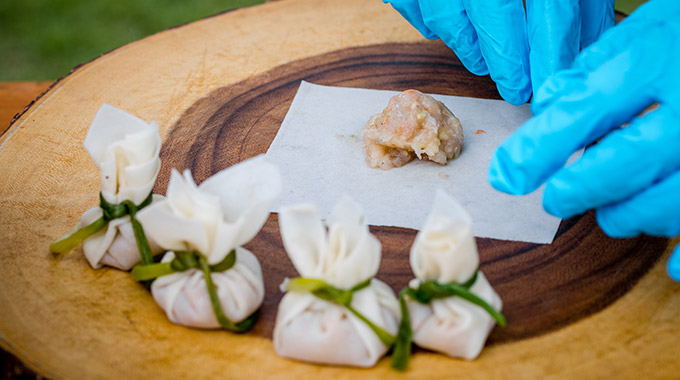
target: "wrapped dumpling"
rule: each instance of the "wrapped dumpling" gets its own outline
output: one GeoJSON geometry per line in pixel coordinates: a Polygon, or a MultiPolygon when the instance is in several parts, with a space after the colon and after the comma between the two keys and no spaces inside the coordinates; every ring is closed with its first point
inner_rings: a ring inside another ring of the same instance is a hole
{"type": "MultiPolygon", "coordinates": [[[[166,313],[168,319],[174,323],[186,326],[209,329],[217,328],[221,326],[213,310],[204,275],[199,269],[191,269],[186,271],[160,277],[153,282],[151,289],[154,300],[166,313]]],[[[221,307],[226,318],[236,324],[245,320],[258,310],[264,299],[264,287],[261,268],[257,259],[250,251],[238,246],[235,250],[236,263],[231,268],[223,272],[212,272],[211,275],[221,307]]],[[[175,259],[175,253],[170,251],[163,258],[162,263],[168,263],[175,259]]]]}
{"type": "Polygon", "coordinates": [[[369,231],[360,207],[347,197],[343,197],[335,207],[327,221],[327,228],[322,222],[314,206],[304,205],[283,208],[279,215],[280,229],[285,248],[295,267],[302,277],[288,280],[282,285],[282,289],[287,291],[279,305],[273,337],[274,346],[278,356],[315,363],[364,367],[372,367],[387,352],[397,331],[400,318],[398,301],[390,286],[374,278],[380,264],[381,244],[369,231]]]}
{"type": "MultiPolygon", "coordinates": [[[[410,253],[410,263],[416,278],[408,285],[412,289],[417,289],[424,283],[455,284],[466,288],[471,293],[496,311],[500,311],[503,303],[480,270],[478,273],[479,259],[476,244],[471,229],[471,220],[463,208],[452,198],[440,190],[436,195],[432,208],[425,225],[417,235],[410,253]]],[[[496,321],[489,311],[463,297],[455,295],[443,298],[435,298],[426,304],[417,301],[410,297],[405,297],[412,328],[413,342],[420,347],[443,353],[450,356],[471,360],[479,355],[496,321]]]]}
{"type": "MultiPolygon", "coordinates": [[[[92,236],[83,241],[82,247],[86,257],[93,268],[99,268],[105,265],[117,268],[125,271],[129,270],[140,262],[141,258],[136,239],[129,215],[111,220],[103,231],[92,236]]],[[[101,207],[94,207],[83,213],[79,226],[86,226],[91,224],[102,217],[103,213],[101,207]]],[[[160,254],[164,250],[157,245],[153,239],[147,239],[152,255],[160,254]]],[[[152,200],[156,202],[164,197],[154,194],[152,200]]]]}
{"type": "MultiPolygon", "coordinates": [[[[160,168],[159,154],[161,143],[156,122],[147,123],[140,119],[108,104],[103,104],[92,122],[83,145],[100,170],[101,185],[100,206],[94,207],[84,213],[76,229],[86,231],[78,239],[71,237],[63,239],[62,244],[53,244],[52,250],[60,253],[67,252],[76,245],[82,242],[82,247],[87,260],[94,269],[106,265],[127,271],[143,259],[138,246],[142,227],[138,226],[136,231],[129,215],[163,197],[151,194],[160,168]]],[[[150,239],[148,245],[144,250],[148,250],[146,259],[150,262],[151,255],[163,251],[150,239]]],[[[146,241],[142,241],[143,246],[147,245],[146,241]]]]}
{"type": "Polygon", "coordinates": [[[167,251],[160,264],[136,267],[133,271],[133,278],[149,279],[141,273],[152,273],[151,277],[157,277],[150,287],[153,297],[172,322],[186,326],[204,328],[217,328],[222,327],[239,332],[247,330],[237,325],[250,319],[263,303],[264,287],[260,264],[252,253],[241,247],[256,235],[268,217],[270,208],[281,190],[281,181],[278,169],[261,155],[216,173],[197,187],[188,169],[181,175],[177,170],[172,171],[165,199],[146,208],[138,214],[139,220],[144,224],[147,234],[167,251]]]}

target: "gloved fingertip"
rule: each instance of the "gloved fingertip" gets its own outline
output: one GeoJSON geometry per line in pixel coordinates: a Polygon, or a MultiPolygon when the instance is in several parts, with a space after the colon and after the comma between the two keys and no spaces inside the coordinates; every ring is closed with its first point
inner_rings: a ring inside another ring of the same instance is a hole
{"type": "Polygon", "coordinates": [[[501,97],[509,103],[516,106],[522,105],[528,101],[531,95],[531,90],[530,83],[526,86],[518,88],[509,88],[500,83],[497,82],[497,88],[501,97]]]}
{"type": "Polygon", "coordinates": [[[574,186],[574,183],[570,180],[568,174],[562,171],[556,174],[547,181],[544,189],[543,200],[543,206],[546,212],[560,218],[567,218],[585,212],[589,207],[583,205],[580,201],[578,186],[574,186]]]}
{"type": "Polygon", "coordinates": [[[473,74],[478,76],[489,75],[489,70],[483,57],[479,51],[474,49],[471,47],[465,50],[464,52],[462,48],[452,49],[456,53],[464,67],[473,74]]]}
{"type": "Polygon", "coordinates": [[[624,229],[621,223],[619,223],[621,219],[618,215],[609,208],[612,206],[606,206],[597,210],[596,215],[596,219],[598,224],[604,233],[609,236],[615,238],[620,238],[631,237],[637,235],[637,232],[624,229]]]}
{"type": "Polygon", "coordinates": [[[680,282],[680,244],[674,250],[667,264],[667,272],[670,278],[675,281],[680,282]]]}
{"type": "Polygon", "coordinates": [[[517,186],[517,183],[521,183],[521,173],[513,164],[506,151],[501,147],[496,152],[492,158],[488,174],[488,181],[495,189],[508,194],[521,195],[528,193],[523,190],[522,186],[517,186]]]}
{"type": "Polygon", "coordinates": [[[571,216],[565,213],[561,206],[563,203],[559,194],[559,186],[556,186],[555,181],[549,181],[546,185],[543,196],[543,206],[544,210],[550,214],[559,218],[565,218],[571,216]]]}
{"type": "Polygon", "coordinates": [[[490,73],[489,72],[488,68],[483,60],[481,60],[476,62],[469,65],[464,62],[463,63],[467,70],[471,72],[471,73],[475,75],[480,76],[488,75],[490,73]]]}

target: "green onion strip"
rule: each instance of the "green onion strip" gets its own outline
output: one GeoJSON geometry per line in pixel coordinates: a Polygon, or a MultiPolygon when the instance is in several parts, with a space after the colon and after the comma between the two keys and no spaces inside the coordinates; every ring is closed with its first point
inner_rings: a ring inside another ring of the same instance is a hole
{"type": "Polygon", "coordinates": [[[482,308],[489,313],[501,327],[505,327],[507,324],[505,316],[500,312],[495,309],[485,301],[470,291],[470,287],[476,282],[479,271],[478,269],[469,280],[462,284],[452,283],[441,284],[434,281],[426,281],[421,283],[417,289],[407,287],[402,290],[399,295],[399,299],[402,316],[402,320],[393,351],[391,366],[395,369],[400,370],[405,370],[408,365],[409,358],[411,354],[412,330],[406,300],[407,296],[416,301],[422,304],[429,304],[432,300],[456,296],[460,297],[482,308]]]}
{"type": "Polygon", "coordinates": [[[137,265],[132,269],[131,274],[134,280],[139,281],[148,281],[163,276],[178,272],[182,272],[191,269],[198,269],[203,273],[212,308],[216,318],[221,327],[232,332],[241,333],[248,331],[253,327],[256,320],[258,312],[256,311],[244,320],[238,323],[231,322],[223,311],[217,292],[217,290],[212,280],[211,273],[216,272],[223,272],[232,268],[236,262],[236,251],[232,249],[229,253],[222,261],[214,265],[209,265],[205,256],[201,252],[195,251],[174,251],[175,258],[169,262],[146,265],[137,265]]]}
{"type": "Polygon", "coordinates": [[[135,216],[138,211],[151,204],[153,196],[151,192],[141,204],[135,205],[132,201],[128,200],[124,201],[119,204],[112,204],[106,201],[100,192],[100,206],[104,215],[92,223],[79,229],[73,233],[54,242],[49,247],[50,251],[57,254],[66,254],[79,245],[86,239],[106,228],[110,221],[124,216],[129,215],[142,263],[146,265],[153,263],[153,258],[151,250],[143,229],[141,225],[135,216]]]}
{"type": "Polygon", "coordinates": [[[353,293],[362,289],[370,285],[371,280],[370,278],[362,282],[348,290],[339,289],[332,286],[321,280],[308,278],[299,277],[288,280],[285,285],[286,290],[296,292],[308,292],[319,298],[345,307],[371,329],[385,346],[389,348],[395,343],[395,337],[390,334],[380,327],[375,324],[350,305],[353,297],[353,293]]]}

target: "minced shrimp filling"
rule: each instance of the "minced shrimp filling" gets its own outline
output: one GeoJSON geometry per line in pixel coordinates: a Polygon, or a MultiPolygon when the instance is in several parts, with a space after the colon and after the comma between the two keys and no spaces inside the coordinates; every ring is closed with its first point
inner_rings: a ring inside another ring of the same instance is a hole
{"type": "Polygon", "coordinates": [[[449,160],[459,156],[463,145],[463,132],[460,122],[444,104],[417,90],[407,90],[391,98],[386,108],[380,113],[372,116],[366,124],[363,131],[363,138],[366,149],[366,162],[371,167],[385,169],[402,166],[417,157],[422,160],[428,160],[443,165],[449,160]]]}

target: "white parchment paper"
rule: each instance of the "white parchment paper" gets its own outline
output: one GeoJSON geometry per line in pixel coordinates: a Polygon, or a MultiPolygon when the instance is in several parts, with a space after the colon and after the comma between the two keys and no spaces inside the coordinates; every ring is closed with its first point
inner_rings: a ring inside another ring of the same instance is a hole
{"type": "Polygon", "coordinates": [[[278,203],[272,211],[277,212],[282,205],[309,202],[316,203],[323,217],[327,217],[336,201],[344,194],[350,195],[363,206],[369,224],[417,229],[422,228],[437,189],[443,189],[456,198],[471,215],[475,236],[538,243],[551,243],[561,220],[546,213],[542,207],[542,190],[520,197],[504,194],[493,189],[486,180],[490,159],[497,146],[531,116],[529,105],[513,106],[503,101],[431,94],[443,103],[460,119],[464,132],[464,146],[461,156],[443,166],[430,162],[413,161],[402,167],[385,170],[369,168],[365,162],[365,154],[361,138],[362,128],[371,115],[381,112],[395,92],[387,91],[323,86],[302,82],[278,133],[266,155],[282,169],[284,189],[278,203]]]}

